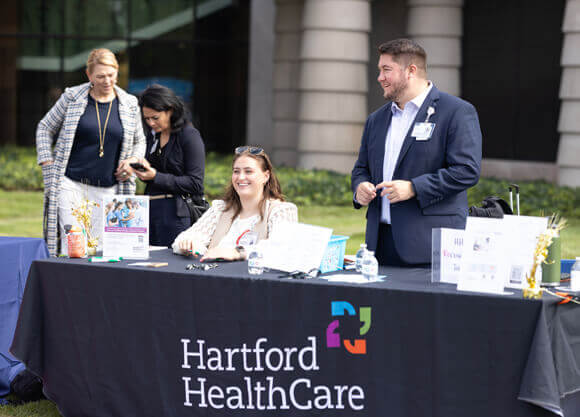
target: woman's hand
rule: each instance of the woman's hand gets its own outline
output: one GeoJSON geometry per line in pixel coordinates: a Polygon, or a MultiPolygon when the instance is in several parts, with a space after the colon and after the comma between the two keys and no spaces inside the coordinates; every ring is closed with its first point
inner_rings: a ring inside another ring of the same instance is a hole
{"type": "Polygon", "coordinates": [[[178,248],[183,254],[188,255],[201,255],[206,252],[206,248],[203,246],[198,244],[194,239],[188,238],[182,238],[178,243],[178,248]]]}
{"type": "Polygon", "coordinates": [[[120,162],[117,169],[115,172],[115,176],[118,181],[123,182],[128,180],[134,172],[133,168],[129,165],[132,163],[138,162],[138,157],[131,157],[120,162]]]}
{"type": "Polygon", "coordinates": [[[149,161],[145,159],[142,159],[138,161],[143,165],[146,170],[144,171],[134,170],[134,172],[138,178],[142,181],[150,181],[154,179],[156,175],[157,172],[155,168],[151,167],[149,161]]]}
{"type": "Polygon", "coordinates": [[[200,260],[202,262],[209,260],[222,260],[233,261],[242,259],[239,252],[234,248],[215,247],[208,250],[200,260]]]}

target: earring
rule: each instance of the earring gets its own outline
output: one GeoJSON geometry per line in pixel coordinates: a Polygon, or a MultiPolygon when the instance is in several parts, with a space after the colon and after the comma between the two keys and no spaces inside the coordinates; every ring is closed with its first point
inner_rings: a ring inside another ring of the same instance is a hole
{"type": "Polygon", "coordinates": [[[94,84],[92,81],[89,83],[90,85],[91,90],[93,87],[94,89],[94,84]]]}

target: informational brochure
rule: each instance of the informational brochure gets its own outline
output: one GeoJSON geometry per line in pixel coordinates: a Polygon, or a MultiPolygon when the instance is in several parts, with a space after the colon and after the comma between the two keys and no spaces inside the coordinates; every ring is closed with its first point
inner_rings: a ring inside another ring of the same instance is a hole
{"type": "Polygon", "coordinates": [[[278,226],[275,235],[268,239],[266,244],[261,245],[264,255],[264,266],[268,268],[289,272],[297,271],[308,272],[314,269],[319,269],[326,249],[332,234],[332,229],[300,223],[285,223],[278,226]]]}
{"type": "Polygon", "coordinates": [[[149,196],[142,196],[114,195],[105,199],[102,204],[103,216],[103,256],[114,256],[132,259],[147,259],[149,255],[149,196]]]}
{"type": "Polygon", "coordinates": [[[503,294],[510,261],[507,255],[504,234],[505,229],[503,219],[498,219],[478,217],[468,217],[464,237],[464,247],[461,262],[461,272],[458,279],[457,289],[461,291],[470,291],[503,294]]]}
{"type": "MultiPolygon", "coordinates": [[[[505,285],[512,288],[521,288],[525,282],[525,275],[531,270],[533,263],[535,249],[539,235],[543,233],[547,230],[548,222],[548,217],[543,217],[505,215],[503,219],[503,226],[505,231],[504,238],[509,249],[509,270],[505,285]]],[[[541,277],[541,270],[536,274],[541,277]]]]}

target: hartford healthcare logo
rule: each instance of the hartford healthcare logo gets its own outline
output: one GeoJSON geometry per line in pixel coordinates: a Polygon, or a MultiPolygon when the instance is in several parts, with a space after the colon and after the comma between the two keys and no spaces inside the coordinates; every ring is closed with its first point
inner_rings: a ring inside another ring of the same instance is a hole
{"type": "MultiPolygon", "coordinates": [[[[276,410],[350,410],[365,413],[365,391],[363,386],[353,384],[353,379],[343,380],[345,375],[332,366],[327,369],[321,368],[319,358],[326,350],[319,351],[318,336],[309,336],[288,346],[281,346],[271,342],[266,336],[250,341],[236,341],[230,346],[211,346],[206,339],[180,339],[183,355],[180,361],[184,396],[183,406],[198,408],[202,410],[250,410],[254,413],[259,411],[269,416],[277,416],[276,410]]],[[[353,305],[346,301],[331,301],[331,315],[336,318],[326,327],[326,348],[337,348],[343,346],[350,354],[363,355],[367,352],[367,341],[363,338],[347,339],[341,332],[346,326],[341,327],[340,320],[354,315],[350,320],[356,320],[357,313],[353,305]]],[[[363,337],[371,328],[371,307],[359,307],[358,318],[362,324],[358,333],[363,337]]],[[[354,356],[346,365],[357,366],[354,356]]]]}
{"type": "MultiPolygon", "coordinates": [[[[340,325],[340,320],[336,319],[328,325],[326,332],[326,344],[328,348],[337,348],[341,346],[341,336],[339,331],[340,325]]],[[[331,301],[331,313],[333,317],[356,316],[356,311],[353,305],[346,301],[331,301]]],[[[355,339],[353,344],[350,339],[342,339],[342,343],[346,350],[352,354],[366,354],[367,350],[366,339],[355,339]]],[[[361,336],[365,335],[369,330],[371,326],[371,307],[360,307],[359,312],[359,319],[362,324],[359,332],[361,336]]]]}

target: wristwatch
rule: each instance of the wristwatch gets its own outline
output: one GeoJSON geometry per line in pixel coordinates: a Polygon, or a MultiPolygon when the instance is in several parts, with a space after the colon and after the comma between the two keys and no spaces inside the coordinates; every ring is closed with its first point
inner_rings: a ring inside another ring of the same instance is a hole
{"type": "Polygon", "coordinates": [[[240,259],[245,260],[246,258],[246,251],[244,247],[245,246],[236,246],[235,249],[239,255],[240,259]]]}

